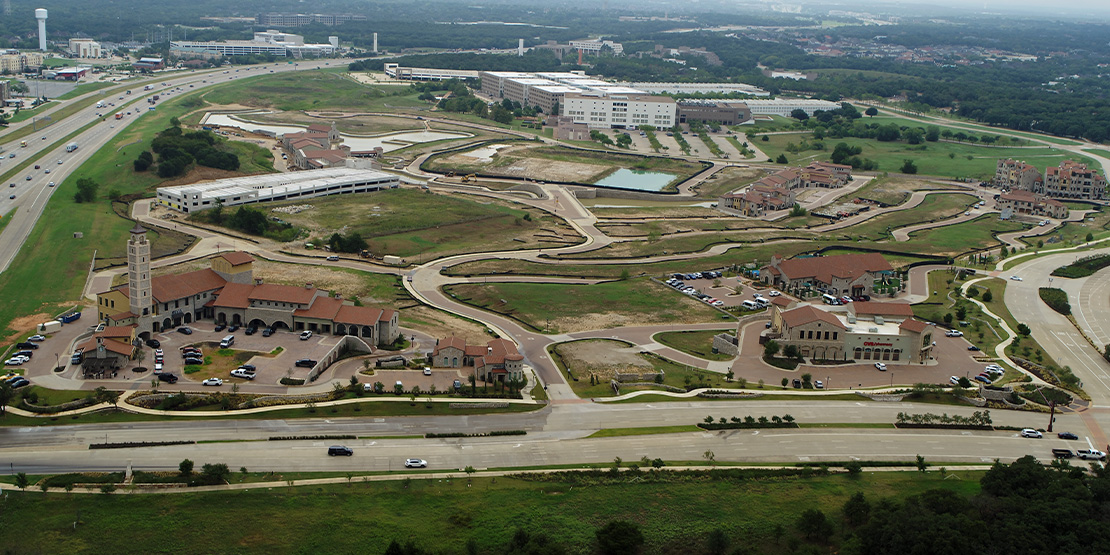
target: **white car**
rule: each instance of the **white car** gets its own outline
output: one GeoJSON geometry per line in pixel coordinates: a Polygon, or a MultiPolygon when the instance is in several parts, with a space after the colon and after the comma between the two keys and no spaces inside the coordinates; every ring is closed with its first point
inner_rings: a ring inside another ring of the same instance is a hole
{"type": "Polygon", "coordinates": [[[1030,438],[1041,438],[1043,437],[1042,433],[1034,429],[1026,428],[1020,432],[1021,437],[1030,438]]]}
{"type": "Polygon", "coordinates": [[[202,383],[202,385],[207,386],[220,386],[223,384],[223,380],[220,378],[215,377],[206,379],[202,383]]]}
{"type": "Polygon", "coordinates": [[[313,332],[309,330],[304,330],[300,335],[300,340],[306,340],[312,337],[313,332]]]}
{"type": "Polygon", "coordinates": [[[55,186],[55,182],[52,181],[48,183],[48,187],[53,187],[55,186]]]}
{"type": "Polygon", "coordinates": [[[405,462],[405,468],[427,468],[427,461],[420,459],[407,459],[405,462]]]}
{"type": "Polygon", "coordinates": [[[164,356],[164,351],[160,348],[156,349],[155,349],[154,353],[156,357],[160,357],[164,356]]]}
{"type": "Polygon", "coordinates": [[[256,375],[255,373],[243,368],[239,368],[231,371],[230,376],[250,380],[254,379],[256,375]]]}
{"type": "Polygon", "coordinates": [[[431,376],[432,374],[430,367],[424,367],[423,370],[423,375],[427,376],[431,376]]]}
{"type": "Polygon", "coordinates": [[[964,335],[961,331],[955,330],[949,330],[944,334],[948,337],[961,337],[964,335]]]}
{"type": "Polygon", "coordinates": [[[27,361],[19,357],[13,357],[8,359],[3,363],[6,365],[20,365],[27,361]]]}
{"type": "Polygon", "coordinates": [[[767,294],[771,297],[777,297],[781,295],[782,294],[778,291],[776,290],[772,290],[767,294]]]}
{"type": "Polygon", "coordinates": [[[1091,449],[1089,450],[1078,450],[1077,454],[1080,459],[1089,460],[1102,460],[1106,458],[1106,454],[1098,450],[1091,449]]]}
{"type": "Polygon", "coordinates": [[[45,336],[36,334],[28,338],[28,341],[34,342],[38,342],[43,341],[47,338],[45,336]]]}
{"type": "Polygon", "coordinates": [[[1018,276],[1015,275],[1010,277],[1010,280],[1015,281],[1023,281],[1023,279],[1019,276],[1018,276]]]}
{"type": "Polygon", "coordinates": [[[953,385],[959,385],[959,378],[956,376],[951,376],[950,379],[950,383],[953,385]]]}
{"type": "Polygon", "coordinates": [[[155,362],[154,367],[154,373],[157,374],[162,372],[163,370],[163,363],[161,362],[155,362]]]}
{"type": "Polygon", "coordinates": [[[823,389],[824,385],[822,381],[820,380],[816,380],[815,379],[814,384],[815,389],[823,389]]]}
{"type": "Polygon", "coordinates": [[[888,367],[884,363],[878,362],[877,361],[874,365],[876,369],[880,370],[881,371],[886,371],[888,367]]]}

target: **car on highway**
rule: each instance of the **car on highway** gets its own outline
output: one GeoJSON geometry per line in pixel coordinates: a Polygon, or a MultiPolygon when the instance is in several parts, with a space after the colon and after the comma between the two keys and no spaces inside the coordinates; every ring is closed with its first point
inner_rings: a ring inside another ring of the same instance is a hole
{"type": "Polygon", "coordinates": [[[1090,449],[1086,450],[1077,450],[1076,453],[1080,459],[1087,460],[1102,460],[1106,458],[1106,454],[1104,452],[1094,449],[1090,449]]]}
{"type": "Polygon", "coordinates": [[[55,186],[55,182],[52,181],[48,183],[48,187],[53,187],[55,186]]]}
{"type": "Polygon", "coordinates": [[[208,386],[220,386],[223,384],[223,380],[217,377],[213,377],[203,380],[201,385],[208,386]]]}
{"type": "Polygon", "coordinates": [[[59,159],[56,161],[58,165],[61,165],[63,162],[63,160],[59,159]]]}
{"type": "Polygon", "coordinates": [[[1071,432],[1061,432],[1057,434],[1058,438],[1068,440],[1078,440],[1078,436],[1071,432]]]}
{"type": "Polygon", "coordinates": [[[328,456],[353,456],[353,451],[351,448],[344,446],[330,446],[328,449],[328,456]]]}
{"type": "Polygon", "coordinates": [[[1020,431],[1021,437],[1030,438],[1036,438],[1038,439],[1043,437],[1043,435],[1040,431],[1030,428],[1026,428],[1020,431]]]}
{"type": "Polygon", "coordinates": [[[27,175],[25,179],[26,180],[30,181],[31,179],[32,181],[32,177],[31,175],[27,175]]]}
{"type": "Polygon", "coordinates": [[[879,362],[875,362],[874,367],[880,371],[885,371],[887,370],[887,366],[883,363],[879,362]]]}
{"type": "Polygon", "coordinates": [[[10,187],[14,188],[16,185],[16,183],[12,182],[14,183],[10,183],[9,187],[10,187]]]}
{"type": "Polygon", "coordinates": [[[296,367],[305,367],[310,368],[316,365],[317,361],[310,359],[304,358],[296,361],[295,364],[296,367]]]}
{"type": "Polygon", "coordinates": [[[52,171],[48,168],[44,170],[45,175],[46,174],[48,174],[52,171]]]}
{"type": "Polygon", "coordinates": [[[1015,281],[1023,281],[1023,278],[1019,277],[1021,276],[1014,275],[1010,277],[1010,280],[1015,281]]]}
{"type": "Polygon", "coordinates": [[[34,169],[39,170],[37,169],[41,169],[41,166],[37,164],[35,166],[34,164],[34,169]]]}
{"type": "Polygon", "coordinates": [[[406,459],[405,464],[405,468],[427,468],[427,461],[420,459],[409,458],[411,459],[406,459]]]}
{"type": "Polygon", "coordinates": [[[11,194],[9,198],[13,200],[17,197],[16,196],[15,194],[11,194]]]}

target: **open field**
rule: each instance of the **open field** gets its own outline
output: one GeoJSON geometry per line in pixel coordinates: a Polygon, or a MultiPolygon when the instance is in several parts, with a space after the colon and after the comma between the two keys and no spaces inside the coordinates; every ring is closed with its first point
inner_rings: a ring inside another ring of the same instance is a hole
{"type": "Polygon", "coordinates": [[[859,239],[865,241],[879,241],[890,238],[890,231],[899,228],[946,219],[962,214],[971,206],[978,202],[979,198],[958,192],[950,194],[929,194],[918,206],[908,209],[885,213],[870,219],[850,228],[850,232],[859,239]]]}
{"type": "Polygon", "coordinates": [[[205,100],[213,104],[228,105],[234,104],[287,111],[391,111],[386,108],[416,109],[430,108],[430,104],[416,99],[417,94],[408,94],[408,86],[382,85],[366,86],[332,72],[307,71],[303,72],[290,72],[239,79],[205,93],[205,100]]]}
{"type": "Polygon", "coordinates": [[[877,177],[871,180],[868,184],[853,192],[841,197],[832,202],[848,202],[856,198],[868,199],[889,206],[905,203],[913,192],[923,190],[956,190],[963,191],[967,189],[954,184],[947,184],[934,180],[912,178],[901,176],[890,176],[888,177],[877,177]]]}
{"type": "Polygon", "coordinates": [[[659,343],[694,356],[708,360],[719,361],[733,360],[734,356],[713,352],[713,337],[723,332],[735,332],[735,328],[726,328],[719,330],[672,332],[665,332],[657,334],[654,338],[659,343]]]}
{"type": "Polygon", "coordinates": [[[440,173],[454,171],[459,174],[473,173],[547,181],[554,181],[590,184],[599,181],[619,168],[668,173],[675,175],[672,184],[687,178],[703,170],[704,165],[676,159],[660,157],[647,157],[611,152],[574,149],[557,146],[538,146],[534,143],[518,142],[489,156],[488,160],[470,155],[474,150],[433,156],[423,165],[423,169],[440,173]]]}
{"type": "Polygon", "coordinates": [[[501,314],[508,315],[533,328],[551,333],[562,333],[634,325],[694,323],[718,321],[722,315],[717,311],[684,295],[666,292],[665,287],[645,279],[632,279],[588,285],[537,284],[533,283],[461,284],[447,287],[446,291],[461,301],[501,314]]]}
{"type": "Polygon", "coordinates": [[[755,553],[781,553],[787,543],[798,544],[794,523],[804,509],[816,508],[838,521],[841,507],[854,492],[861,492],[873,503],[884,497],[904,498],[931,489],[945,489],[966,497],[978,493],[981,473],[951,471],[944,475],[939,473],[897,472],[867,473],[857,479],[844,475],[747,480],[715,479],[659,484],[629,483],[580,487],[538,479],[489,478],[421,479],[418,472],[405,480],[230,492],[163,495],[83,495],[27,493],[9,493],[6,513],[12,521],[36,523],[17,534],[5,534],[0,540],[0,549],[13,552],[75,553],[170,552],[187,554],[232,551],[239,553],[383,553],[391,540],[408,541],[436,553],[464,553],[471,539],[479,553],[504,553],[515,530],[541,531],[569,553],[582,554],[595,552],[594,531],[613,519],[635,521],[644,533],[646,553],[702,553],[708,532],[721,528],[734,546],[747,546],[755,553]],[[80,510],[82,525],[73,530],[74,514],[80,510]],[[104,534],[109,529],[127,529],[127,534],[104,534]]]}
{"type": "Polygon", "coordinates": [[[999,220],[996,214],[989,214],[972,220],[947,226],[912,233],[908,242],[892,244],[887,248],[907,252],[915,252],[927,254],[953,256],[965,252],[996,246],[1001,243],[994,237],[998,234],[1025,229],[1029,225],[1009,220],[1005,221],[999,220]]]}
{"type": "Polygon", "coordinates": [[[698,197],[715,201],[720,197],[765,176],[768,172],[764,169],[751,167],[747,168],[727,167],[715,173],[712,178],[702,182],[693,189],[698,197]]]}
{"type": "Polygon", "coordinates": [[[309,230],[312,238],[326,238],[335,233],[356,233],[364,238],[375,255],[396,255],[408,259],[423,259],[455,253],[522,249],[573,244],[583,240],[565,222],[543,211],[504,201],[453,193],[432,193],[410,187],[362,194],[344,195],[265,206],[268,211],[290,205],[304,205],[311,203],[312,208],[295,214],[276,214],[284,220],[309,230]]]}
{"type": "Polygon", "coordinates": [[[769,141],[754,143],[772,159],[784,154],[791,165],[803,165],[815,160],[829,160],[834,145],[840,143],[862,147],[860,157],[875,160],[879,166],[878,171],[899,172],[905,159],[912,159],[918,168],[918,174],[951,177],[969,177],[983,179],[993,176],[998,158],[1014,158],[1024,160],[1040,168],[1051,165],[1057,165],[1065,159],[1074,159],[1086,163],[1093,164],[1090,159],[1047,147],[1008,148],[979,146],[966,143],[928,142],[914,146],[903,142],[882,142],[871,139],[849,138],[824,140],[827,149],[822,151],[808,150],[793,155],[785,150],[789,143],[800,144],[803,139],[813,140],[810,133],[802,134],[768,135],[769,141]]]}
{"type": "Polygon", "coordinates": [[[692,386],[727,388],[724,375],[692,368],[651,353],[642,353],[635,347],[620,341],[600,339],[567,342],[553,345],[548,351],[559,367],[567,376],[567,381],[580,398],[592,398],[611,397],[617,395],[611,384],[618,374],[650,374],[661,371],[664,376],[662,382],[648,379],[640,380],[647,385],[624,385],[619,388],[619,394],[643,390],[661,390],[666,386],[681,388],[692,386]]]}

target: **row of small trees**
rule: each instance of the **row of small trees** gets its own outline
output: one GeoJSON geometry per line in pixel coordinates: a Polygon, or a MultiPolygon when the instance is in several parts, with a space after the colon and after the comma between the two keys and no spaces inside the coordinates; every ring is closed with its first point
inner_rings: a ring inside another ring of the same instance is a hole
{"type": "Polygon", "coordinates": [[[946,413],[940,415],[929,413],[917,413],[913,414],[901,412],[897,413],[897,424],[937,425],[966,426],[991,426],[993,423],[988,409],[984,411],[975,411],[969,418],[961,415],[949,415],[946,413]]]}

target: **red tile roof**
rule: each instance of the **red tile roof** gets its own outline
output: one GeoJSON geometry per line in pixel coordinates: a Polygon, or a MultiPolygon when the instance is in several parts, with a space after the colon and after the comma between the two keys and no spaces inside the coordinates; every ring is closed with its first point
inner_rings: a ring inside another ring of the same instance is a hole
{"type": "Polygon", "coordinates": [[[928,323],[914,319],[907,319],[900,324],[900,329],[905,329],[912,332],[921,333],[930,327],[928,323]]]}
{"type": "Polygon", "coordinates": [[[223,287],[212,306],[219,307],[244,309],[250,306],[249,296],[255,286],[250,284],[228,283],[223,287]]]}
{"type": "Polygon", "coordinates": [[[133,331],[135,328],[134,324],[127,326],[106,326],[102,331],[94,333],[94,336],[109,338],[118,338],[125,337],[129,340],[131,339],[133,331]]]}
{"type": "Polygon", "coordinates": [[[779,268],[788,280],[794,280],[808,278],[814,278],[818,281],[826,284],[831,283],[833,278],[842,278],[853,280],[866,273],[870,272],[893,271],[891,266],[879,253],[863,253],[821,257],[796,258],[780,261],[779,268]]]}
{"type": "Polygon", "coordinates": [[[392,315],[392,311],[369,307],[359,307],[351,305],[341,305],[334,319],[335,322],[351,325],[374,326],[383,321],[389,321],[392,315]],[[389,315],[385,315],[388,311],[389,315]]]}
{"type": "MultiPolygon", "coordinates": [[[[134,353],[134,346],[130,344],[107,338],[102,341],[106,350],[115,353],[128,357],[134,353]]],[[[88,354],[95,353],[98,347],[96,338],[93,338],[75,347],[75,351],[82,351],[88,354]]]]}
{"type": "Polygon", "coordinates": [[[841,329],[846,329],[846,326],[840,322],[838,318],[830,313],[816,308],[811,305],[806,305],[795,309],[783,312],[782,316],[787,327],[793,327],[817,321],[824,322],[841,329]]]}
{"type": "Polygon", "coordinates": [[[466,344],[464,340],[457,337],[451,336],[449,337],[438,340],[436,345],[433,351],[433,355],[437,354],[441,349],[450,348],[454,348],[465,352],[466,344]]]}
{"type": "Polygon", "coordinates": [[[318,290],[314,287],[303,287],[287,285],[269,284],[255,285],[249,296],[250,300],[293,303],[306,305],[310,303],[318,290]]]}
{"type": "Polygon", "coordinates": [[[309,318],[325,320],[335,320],[337,314],[340,310],[343,304],[342,299],[330,297],[318,297],[308,309],[298,309],[294,311],[294,316],[300,318],[309,318]]]}
{"type": "Polygon", "coordinates": [[[223,287],[226,281],[213,270],[206,268],[206,269],[180,274],[166,275],[153,277],[151,281],[152,293],[155,301],[163,303],[184,298],[208,291],[212,291],[223,287]]]}
{"type": "Polygon", "coordinates": [[[219,255],[218,257],[223,259],[233,266],[236,266],[253,262],[254,258],[246,252],[238,251],[230,251],[219,255]]]}

